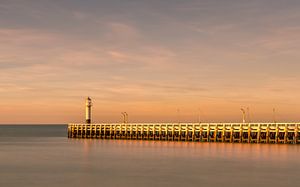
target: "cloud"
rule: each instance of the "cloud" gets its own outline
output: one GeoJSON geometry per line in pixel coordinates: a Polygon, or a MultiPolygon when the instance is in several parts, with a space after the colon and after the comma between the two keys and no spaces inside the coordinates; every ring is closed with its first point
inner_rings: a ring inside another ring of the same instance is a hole
{"type": "Polygon", "coordinates": [[[88,19],[89,17],[90,19],[90,15],[88,13],[80,11],[72,11],[71,13],[75,19],[79,20],[80,21],[84,21],[88,19]]]}
{"type": "Polygon", "coordinates": [[[96,66],[102,64],[107,63],[107,58],[106,58],[104,53],[103,50],[90,48],[91,49],[73,50],[66,50],[58,56],[55,60],[59,66],[64,66],[81,67],[85,67],[96,66]]]}
{"type": "Polygon", "coordinates": [[[5,93],[3,92],[9,93],[20,92],[29,91],[33,89],[31,87],[21,86],[11,83],[0,83],[0,93],[5,93]]]}
{"type": "Polygon", "coordinates": [[[263,35],[257,39],[258,40],[253,43],[253,45],[266,49],[266,50],[275,51],[278,53],[296,52],[297,50],[300,46],[300,27],[283,27],[279,29],[270,30],[266,35],[263,35]]]}
{"type": "Polygon", "coordinates": [[[59,46],[61,42],[58,35],[53,33],[47,32],[43,32],[38,30],[24,29],[12,29],[0,28],[0,68],[16,68],[20,67],[22,68],[33,65],[45,63],[45,59],[50,60],[54,55],[52,54],[57,52],[55,46],[59,46]]]}
{"type": "Polygon", "coordinates": [[[129,55],[121,52],[115,51],[107,51],[108,55],[110,56],[114,59],[118,61],[125,62],[123,61],[128,61],[129,57],[130,59],[129,55]]]}
{"type": "MultiPolygon", "coordinates": [[[[117,22],[107,22],[100,21],[99,24],[106,27],[106,31],[104,35],[105,40],[109,42],[113,42],[115,46],[126,45],[134,43],[140,36],[140,34],[138,30],[133,26],[127,23],[117,22]]],[[[107,44],[111,45],[110,43],[107,44]]]]}
{"type": "Polygon", "coordinates": [[[56,37],[56,35],[52,33],[48,32],[42,32],[38,30],[26,29],[17,29],[1,28],[0,31],[0,37],[1,35],[0,41],[2,42],[6,42],[10,44],[22,44],[30,42],[33,44],[38,44],[44,42],[49,42],[53,41],[56,37]]]}

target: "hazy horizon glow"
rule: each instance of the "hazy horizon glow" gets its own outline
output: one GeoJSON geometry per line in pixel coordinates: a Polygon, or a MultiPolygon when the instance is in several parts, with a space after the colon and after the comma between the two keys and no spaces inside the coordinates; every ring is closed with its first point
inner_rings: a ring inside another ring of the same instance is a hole
{"type": "Polygon", "coordinates": [[[86,95],[93,99],[93,120],[100,122],[112,122],[121,121],[121,112],[127,111],[130,121],[140,122],[179,121],[197,121],[200,112],[201,121],[224,122],[241,122],[241,107],[250,107],[251,121],[272,121],[272,109],[276,107],[277,121],[299,121],[300,105],[300,0],[254,0],[250,1],[236,0],[217,1],[191,0],[182,1],[176,0],[138,0],[50,0],[1,0],[0,8],[0,123],[63,123],[84,121],[84,104],[86,95]]]}

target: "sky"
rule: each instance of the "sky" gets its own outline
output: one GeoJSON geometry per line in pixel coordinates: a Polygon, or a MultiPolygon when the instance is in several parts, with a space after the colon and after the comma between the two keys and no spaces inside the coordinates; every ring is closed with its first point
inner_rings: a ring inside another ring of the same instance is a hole
{"type": "Polygon", "coordinates": [[[89,95],[93,101],[93,122],[118,122],[122,120],[121,112],[127,111],[131,122],[242,122],[241,108],[249,108],[249,122],[272,122],[275,115],[276,121],[289,122],[300,122],[300,0],[294,0],[144,0],[0,0],[0,124],[29,123],[57,123],[84,122],[85,98],[89,95]]]}

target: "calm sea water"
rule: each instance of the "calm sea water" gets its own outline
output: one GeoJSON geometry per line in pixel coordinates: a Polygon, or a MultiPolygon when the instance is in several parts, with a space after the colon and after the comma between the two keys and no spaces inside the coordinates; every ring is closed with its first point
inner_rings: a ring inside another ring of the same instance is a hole
{"type": "Polygon", "coordinates": [[[0,126],[0,187],[48,187],[59,186],[66,187],[99,186],[140,186],[179,186],[199,186],[208,187],[212,186],[233,187],[255,187],[259,186],[270,187],[300,187],[300,145],[275,145],[253,144],[207,143],[178,142],[141,141],[74,139],[67,139],[66,125],[46,126],[19,126],[11,125],[9,126],[0,126]]]}

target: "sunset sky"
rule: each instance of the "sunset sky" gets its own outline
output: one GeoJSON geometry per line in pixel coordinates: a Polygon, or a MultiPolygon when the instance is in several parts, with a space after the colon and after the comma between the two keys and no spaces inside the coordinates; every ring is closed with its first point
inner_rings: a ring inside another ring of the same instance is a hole
{"type": "Polygon", "coordinates": [[[251,122],[272,121],[273,115],[272,109],[276,107],[276,117],[278,121],[289,122],[300,121],[300,0],[141,0],[0,0],[0,123],[55,123],[84,122],[85,97],[90,96],[93,100],[93,121],[102,122],[121,122],[121,112],[127,111],[130,122],[193,121],[197,122],[199,114],[201,121],[212,122],[240,122],[242,117],[240,108],[250,108],[251,122]]]}

